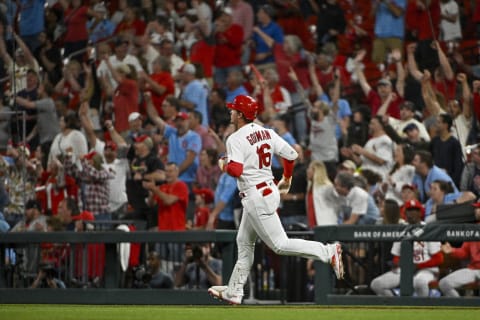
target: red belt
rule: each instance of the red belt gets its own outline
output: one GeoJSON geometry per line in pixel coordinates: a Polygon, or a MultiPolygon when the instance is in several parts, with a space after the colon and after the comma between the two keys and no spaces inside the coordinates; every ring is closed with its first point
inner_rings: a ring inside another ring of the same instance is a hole
{"type": "MultiPolygon", "coordinates": [[[[262,182],[260,183],[255,186],[257,190],[258,189],[261,189],[268,186],[267,182],[262,182]]],[[[241,192],[239,194],[241,198],[243,198],[247,195],[245,193],[241,192]]]]}
{"type": "Polygon", "coordinates": [[[258,189],[260,189],[267,186],[267,183],[266,182],[262,182],[256,185],[257,190],[258,189]]]}

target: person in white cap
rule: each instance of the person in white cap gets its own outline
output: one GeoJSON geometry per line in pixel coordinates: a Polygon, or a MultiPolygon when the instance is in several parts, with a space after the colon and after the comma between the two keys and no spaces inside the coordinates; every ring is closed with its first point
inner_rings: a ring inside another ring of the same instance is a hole
{"type": "Polygon", "coordinates": [[[132,133],[136,133],[141,131],[142,127],[142,117],[140,113],[138,112],[133,112],[129,114],[128,119],[130,130],[130,135],[132,135],[132,133]]]}

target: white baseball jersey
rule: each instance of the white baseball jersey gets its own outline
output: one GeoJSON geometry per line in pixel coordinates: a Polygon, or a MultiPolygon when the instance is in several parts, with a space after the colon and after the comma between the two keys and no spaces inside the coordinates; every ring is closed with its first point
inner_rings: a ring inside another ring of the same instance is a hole
{"type": "Polygon", "coordinates": [[[283,139],[273,130],[265,128],[255,123],[249,123],[240,128],[228,138],[226,144],[228,161],[233,161],[243,165],[243,172],[237,181],[239,191],[242,192],[262,182],[266,182],[273,179],[271,166],[273,155],[277,155],[288,160],[295,160],[299,154],[283,139]]]}
{"type": "MultiPolygon", "coordinates": [[[[433,255],[437,253],[441,250],[441,242],[433,242],[413,241],[413,260],[414,264],[419,264],[430,260],[433,255]]],[[[401,242],[395,242],[392,247],[391,253],[396,256],[400,256],[401,242]]],[[[433,268],[428,268],[434,271],[438,271],[438,266],[433,268]]]]}

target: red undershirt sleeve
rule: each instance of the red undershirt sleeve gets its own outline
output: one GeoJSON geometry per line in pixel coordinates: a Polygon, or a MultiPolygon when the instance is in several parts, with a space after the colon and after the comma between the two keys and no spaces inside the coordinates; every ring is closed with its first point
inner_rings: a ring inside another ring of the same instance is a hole
{"type": "Polygon", "coordinates": [[[239,177],[243,172],[243,164],[237,162],[231,161],[226,165],[225,172],[234,177],[239,177]]]}
{"type": "Polygon", "coordinates": [[[417,269],[421,269],[439,266],[441,264],[442,264],[444,259],[443,254],[442,252],[439,252],[435,254],[430,259],[422,263],[417,264],[416,267],[417,269]]]}
{"type": "Polygon", "coordinates": [[[288,178],[292,177],[294,165],[294,161],[292,160],[288,160],[284,158],[282,158],[283,162],[283,175],[286,179],[290,179],[288,178]]]}
{"type": "Polygon", "coordinates": [[[399,266],[400,258],[399,256],[394,256],[392,261],[394,266],[399,266]]]}

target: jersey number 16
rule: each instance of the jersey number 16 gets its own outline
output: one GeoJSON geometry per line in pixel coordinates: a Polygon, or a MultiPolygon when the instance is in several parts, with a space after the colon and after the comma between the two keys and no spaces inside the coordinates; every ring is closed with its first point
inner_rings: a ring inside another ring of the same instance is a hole
{"type": "Polygon", "coordinates": [[[265,143],[260,146],[257,147],[257,153],[259,161],[259,169],[261,169],[264,167],[269,167],[271,164],[271,153],[269,152],[271,148],[270,145],[265,143]]]}

